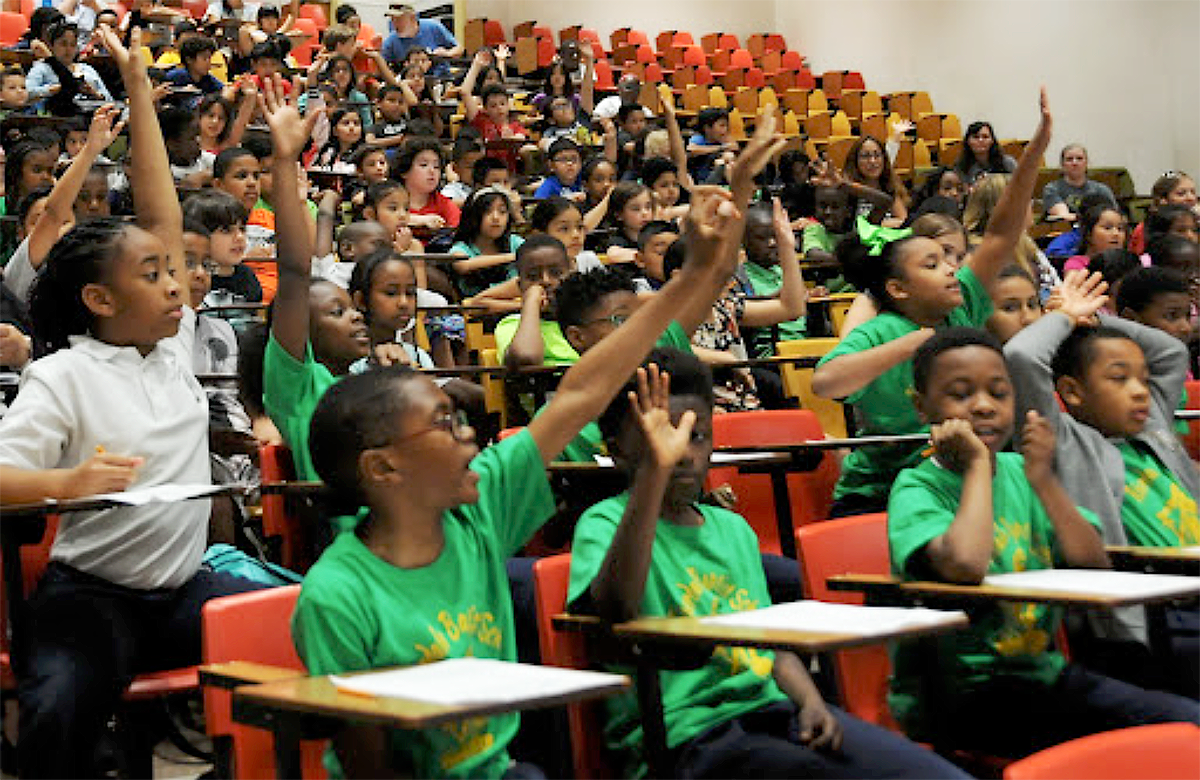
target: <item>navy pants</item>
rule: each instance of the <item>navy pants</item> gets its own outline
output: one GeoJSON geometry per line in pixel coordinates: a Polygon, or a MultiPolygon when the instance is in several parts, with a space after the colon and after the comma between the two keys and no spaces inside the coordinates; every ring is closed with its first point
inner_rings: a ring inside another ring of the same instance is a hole
{"type": "Polygon", "coordinates": [[[193,665],[200,661],[201,635],[200,619],[203,603],[212,598],[261,589],[265,586],[240,578],[201,570],[180,589],[143,591],[122,587],[58,563],[50,563],[27,607],[24,635],[19,638],[19,757],[21,778],[94,776],[92,762],[96,746],[125,688],[138,673],[193,665]]]}
{"type": "Polygon", "coordinates": [[[947,745],[1005,756],[1024,756],[1050,746],[1090,734],[1134,726],[1171,722],[1188,722],[1200,724],[1200,703],[1171,693],[1148,690],[1092,672],[1077,664],[1069,664],[1056,682],[1049,686],[1024,678],[1000,676],[969,692],[949,693],[952,698],[942,710],[937,734],[913,734],[916,738],[937,742],[944,736],[947,745]]]}
{"type": "Polygon", "coordinates": [[[675,751],[675,776],[682,778],[717,778],[740,777],[769,778],[967,778],[960,769],[934,753],[892,732],[867,723],[831,706],[830,710],[842,726],[843,740],[839,751],[813,750],[798,741],[798,711],[794,703],[783,700],[714,727],[675,751]]]}

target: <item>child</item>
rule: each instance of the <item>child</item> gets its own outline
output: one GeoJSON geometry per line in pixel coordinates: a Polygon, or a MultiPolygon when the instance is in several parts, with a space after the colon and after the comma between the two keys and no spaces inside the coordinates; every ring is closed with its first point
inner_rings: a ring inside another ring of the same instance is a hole
{"type": "Polygon", "coordinates": [[[408,108],[410,104],[404,87],[400,85],[383,85],[376,96],[376,104],[379,114],[379,121],[371,126],[366,135],[366,142],[370,147],[391,150],[404,142],[408,123],[408,108]]]}
{"type": "Polygon", "coordinates": [[[185,188],[194,189],[206,186],[211,182],[213,166],[215,162],[215,154],[202,150],[199,142],[198,121],[192,113],[180,107],[166,107],[159,112],[159,123],[166,145],[173,175],[177,184],[185,188]]]}
{"type": "MultiPolygon", "coordinates": [[[[403,354],[394,354],[394,363],[421,368],[432,368],[436,366],[430,355],[414,343],[413,329],[420,326],[417,320],[418,291],[415,273],[412,263],[385,246],[368,254],[355,264],[348,290],[355,307],[362,312],[367,325],[373,354],[382,345],[400,346],[403,350],[403,354]]],[[[368,370],[370,357],[355,362],[350,368],[350,373],[361,373],[368,370]]]]}
{"type": "Polygon", "coordinates": [[[543,151],[549,152],[553,143],[560,139],[565,138],[579,144],[590,142],[590,133],[579,120],[575,101],[572,96],[560,95],[548,99],[542,107],[544,121],[546,125],[539,143],[543,151]]]}
{"type": "Polygon", "coordinates": [[[441,174],[444,163],[440,143],[433,138],[412,138],[403,145],[394,167],[394,176],[402,181],[409,197],[408,209],[411,215],[410,222],[415,234],[424,241],[431,239],[437,232],[447,228],[457,228],[460,218],[460,209],[449,199],[440,193],[441,174]]]}
{"type": "Polygon", "coordinates": [[[694,181],[701,183],[707,182],[714,171],[716,160],[726,151],[736,151],[737,145],[729,139],[729,122],[727,109],[712,107],[700,110],[696,120],[696,133],[688,140],[687,153],[689,157],[689,169],[694,181]]]}
{"type": "Polygon", "coordinates": [[[534,197],[539,199],[556,196],[562,196],[577,202],[582,202],[585,197],[580,180],[580,171],[582,163],[582,157],[579,145],[569,137],[561,137],[549,145],[548,156],[550,174],[542,182],[534,193],[534,197]]]}
{"type": "Polygon", "coordinates": [[[1107,203],[1090,208],[1083,214],[1080,222],[1082,242],[1077,255],[1068,259],[1063,266],[1065,271],[1077,270],[1086,268],[1090,258],[1108,249],[1124,249],[1127,235],[1127,220],[1120,210],[1107,203]]]}
{"type": "MultiPolygon", "coordinates": [[[[492,85],[484,88],[478,97],[473,94],[474,86],[480,72],[488,63],[488,55],[481,50],[474,58],[462,85],[464,112],[467,122],[476,128],[485,144],[498,139],[526,139],[526,131],[521,124],[510,118],[510,105],[508,93],[502,85],[492,85]]],[[[503,160],[511,173],[516,171],[518,156],[515,148],[507,147],[487,151],[487,155],[503,160]]]]}
{"type": "Polygon", "coordinates": [[[617,182],[617,170],[615,164],[606,157],[598,155],[594,155],[586,160],[582,166],[581,179],[586,198],[583,205],[584,211],[589,211],[603,203],[617,182]]]}
{"type": "Polygon", "coordinates": [[[579,355],[567,341],[554,317],[554,293],[562,279],[571,273],[571,263],[564,246],[558,239],[548,236],[537,235],[529,238],[516,253],[516,266],[519,290],[522,298],[522,307],[520,313],[508,315],[496,324],[495,331],[498,357],[507,367],[571,365],[578,361],[579,355]]]}
{"type": "Polygon", "coordinates": [[[1192,324],[1190,320],[1190,302],[1188,282],[1180,273],[1168,268],[1151,267],[1136,269],[1123,278],[1116,300],[1116,310],[1120,317],[1160,330],[1187,344],[1192,334],[1192,324]]]}
{"type": "MultiPolygon", "coordinates": [[[[263,298],[262,287],[253,272],[242,263],[246,248],[245,230],[246,224],[246,211],[244,206],[230,194],[219,190],[206,190],[189,197],[184,204],[184,218],[195,222],[210,231],[210,256],[215,268],[212,281],[212,290],[205,303],[210,306],[234,303],[261,302],[263,298]]],[[[237,317],[233,320],[240,323],[246,317],[237,317]]]]}
{"type": "MultiPolygon", "coordinates": [[[[646,224],[639,233],[638,248],[635,258],[635,263],[641,270],[641,276],[634,279],[639,292],[656,292],[667,280],[665,265],[665,256],[668,250],[680,237],[678,229],[673,223],[656,219],[646,224]]],[[[746,233],[749,234],[753,217],[748,213],[746,233]]]]}
{"type": "MultiPolygon", "coordinates": [[[[957,269],[934,240],[914,236],[885,244],[874,257],[858,238],[847,238],[839,248],[849,263],[847,271],[856,287],[869,291],[885,312],[844,334],[838,346],[821,360],[813,376],[813,391],[823,397],[841,399],[855,407],[859,435],[913,433],[923,430],[925,425],[905,401],[912,386],[911,355],[941,325],[983,326],[992,310],[986,290],[1009,260],[1023,232],[1029,200],[1036,181],[1038,160],[1049,141],[1051,119],[1044,91],[1041,98],[1041,120],[1012,179],[989,221],[985,237],[962,269],[957,269]]],[[[884,447],[856,449],[845,458],[830,515],[837,517],[884,510],[888,487],[902,468],[919,463],[921,446],[892,445],[884,447]]]]}
{"type": "MultiPolygon", "coordinates": [[[[550,405],[520,433],[478,454],[473,430],[461,421],[449,399],[425,377],[397,368],[345,379],[323,398],[313,418],[312,435],[319,473],[345,507],[370,506],[369,518],[355,534],[343,534],[308,573],[292,624],[296,648],[311,674],[322,674],[426,662],[465,655],[516,660],[512,605],[504,562],[552,515],[555,504],[543,469],[589,420],[597,416],[670,319],[671,311],[698,297],[714,294],[732,270],[721,230],[732,234],[730,221],[716,216],[721,199],[715,196],[699,204],[703,215],[694,215],[694,257],[685,274],[637,312],[617,335],[597,346],[564,376],[550,405]],[[459,617],[475,630],[458,630],[459,617]]],[[[500,778],[509,767],[507,747],[517,729],[519,716],[506,714],[415,732],[348,727],[334,740],[334,757],[346,776],[380,776],[398,771],[420,776],[472,776],[500,778]]]]}
{"type": "MultiPolygon", "coordinates": [[[[224,89],[224,84],[210,73],[213,56],[217,49],[216,43],[211,38],[197,36],[185,40],[179,47],[181,64],[165,73],[165,81],[176,87],[192,87],[204,94],[219,93],[224,89]]],[[[199,99],[190,102],[193,106],[199,99]]]]}
{"type": "Polygon", "coordinates": [[[113,165],[98,162],[103,159],[102,155],[96,159],[99,161],[90,168],[75,200],[73,208],[76,222],[81,222],[87,219],[110,216],[112,211],[109,199],[110,190],[109,183],[109,172],[113,165]]]}
{"type": "Polygon", "coordinates": [[[652,199],[649,189],[641,183],[624,181],[617,184],[609,196],[607,210],[608,224],[614,233],[606,239],[609,258],[610,262],[631,262],[634,256],[640,231],[653,217],[652,199]]]}
{"type": "MultiPolygon", "coordinates": [[[[748,293],[758,298],[781,294],[787,275],[785,267],[780,258],[780,246],[792,247],[794,252],[795,239],[789,224],[785,236],[782,228],[776,225],[772,211],[763,207],[750,209],[747,215],[743,244],[746,260],[742,267],[751,288],[748,293]]],[[[775,341],[802,339],[807,335],[806,315],[777,323],[774,328],[760,329],[753,340],[755,354],[759,357],[768,357],[774,354],[775,341]]],[[[820,191],[817,192],[818,214],[832,225],[837,225],[836,217],[823,212],[820,191]]],[[[848,220],[849,201],[842,198],[844,213],[848,220]]]]}
{"type": "Polygon", "coordinates": [[[43,58],[31,66],[26,82],[30,100],[39,102],[39,107],[57,116],[74,116],[79,110],[75,100],[79,98],[112,102],[113,97],[95,69],[89,64],[76,62],[78,51],[77,41],[78,29],[74,23],[63,21],[51,25],[44,34],[45,45],[34,44],[34,52],[43,58]]]}
{"type": "MultiPolygon", "coordinates": [[[[157,132],[151,90],[139,49],[140,30],[132,32],[133,57],[107,27],[96,32],[120,69],[129,98],[139,223],[101,219],[78,227],[55,245],[34,293],[30,316],[53,354],[25,368],[21,391],[0,424],[0,504],[71,498],[174,483],[210,483],[205,395],[192,373],[194,312],[185,305],[181,217],[177,199],[160,197],[173,186],[161,134],[157,132]]],[[[23,777],[85,777],[99,774],[92,760],[121,693],[137,673],[198,663],[200,612],[205,600],[257,588],[247,581],[201,569],[209,516],[208,499],[74,514],[61,520],[49,566],[25,608],[29,612],[15,661],[20,672],[20,772],[23,777]]]]}
{"type": "Polygon", "coordinates": [[[816,221],[803,228],[802,246],[805,260],[814,263],[830,263],[835,259],[833,254],[837,246],[852,226],[851,197],[849,189],[841,187],[817,187],[814,194],[815,212],[816,221]]]}
{"type": "Polygon", "coordinates": [[[1037,286],[1032,277],[1020,266],[1015,264],[1004,267],[990,291],[993,307],[993,312],[986,322],[986,329],[1003,344],[1007,344],[1016,334],[1042,317],[1044,313],[1037,286]]]}
{"type": "Polygon", "coordinates": [[[29,112],[29,97],[25,73],[19,66],[13,65],[4,68],[0,73],[0,117],[15,113],[22,114],[29,112]]]}
{"type": "Polygon", "coordinates": [[[5,212],[11,214],[16,212],[18,202],[36,188],[53,185],[56,157],[54,151],[42,143],[28,139],[21,139],[5,150],[6,154],[4,173],[5,212]]]}
{"type": "Polygon", "coordinates": [[[319,153],[313,163],[315,167],[327,168],[335,172],[349,172],[354,170],[354,159],[363,141],[363,127],[359,114],[352,109],[344,108],[335,110],[330,120],[332,128],[329,140],[319,153]]]}
{"type": "MultiPolygon", "coordinates": [[[[1097,464],[1104,462],[1080,451],[1069,462],[1056,452],[1056,426],[1044,415],[1030,409],[1019,437],[1021,454],[1002,451],[1014,433],[1014,387],[999,342],[985,333],[965,327],[942,330],[920,347],[913,361],[914,403],[930,427],[935,456],[899,474],[888,504],[888,531],[893,571],[907,579],[927,579],[975,585],[988,574],[1058,567],[1108,568],[1098,520],[1055,475],[1054,463],[1097,464]]],[[[896,653],[891,701],[894,714],[913,738],[1005,756],[1019,756],[1090,733],[1153,722],[1198,721],[1196,703],[1165,693],[1147,691],[1091,672],[1051,648],[1060,612],[1044,604],[1002,604],[946,639],[955,656],[951,664],[931,669],[915,643],[901,644],[896,653]],[[932,699],[923,669],[939,675],[937,699],[932,699]]],[[[1063,316],[1049,315],[1010,342],[1008,350],[1049,322],[1058,327],[1084,312],[1064,301],[1063,316]]],[[[1076,468],[1091,481],[1090,492],[1098,493],[1093,468],[1076,468]]]]}
{"type": "Polygon", "coordinates": [[[260,169],[258,161],[249,150],[239,147],[234,147],[221,151],[215,158],[213,168],[213,187],[229,194],[241,204],[248,214],[258,203],[260,196],[260,169]]]}
{"type": "Polygon", "coordinates": [[[484,155],[475,161],[472,167],[472,175],[474,186],[479,188],[492,186],[506,189],[510,188],[510,171],[503,161],[496,158],[484,155]]]}
{"type": "MultiPolygon", "coordinates": [[[[1151,211],[1163,205],[1181,205],[1200,215],[1195,181],[1185,173],[1178,171],[1171,171],[1158,178],[1151,189],[1151,211]]],[[[1130,250],[1140,253],[1147,250],[1149,246],[1144,234],[1145,224],[1143,221],[1134,231],[1130,239],[1130,250]]]]}
{"type": "Polygon", "coordinates": [[[473,191],[479,180],[475,178],[474,169],[477,162],[484,157],[484,148],[475,138],[460,134],[453,146],[451,164],[447,172],[448,183],[442,188],[441,193],[461,208],[473,191]]]}
{"type": "MultiPolygon", "coordinates": [[[[655,350],[628,389],[611,403],[599,421],[610,452],[630,482],[627,492],[588,508],[575,527],[568,598],[573,612],[595,613],[615,623],[641,617],[723,614],[771,605],[756,536],[739,514],[700,502],[712,449],[713,388],[706,369],[692,356],[673,350],[655,350]]],[[[800,659],[790,652],[721,647],[699,670],[661,673],[667,744],[674,763],[670,777],[963,777],[962,773],[944,760],[876,726],[868,725],[826,704],[800,659]]],[[[646,769],[637,748],[643,737],[636,701],[631,694],[607,700],[609,744],[625,758],[624,776],[640,776],[646,769]]]]}
{"type": "Polygon", "coordinates": [[[453,261],[452,267],[458,276],[458,286],[463,296],[473,296],[494,285],[504,282],[508,275],[509,267],[523,242],[522,238],[512,233],[512,221],[508,195],[498,189],[485,188],[475,192],[465,204],[450,254],[465,255],[470,259],[453,261]]]}
{"type": "Polygon", "coordinates": [[[392,247],[399,253],[420,253],[424,250],[422,243],[414,237],[409,209],[410,201],[409,193],[403,185],[390,179],[367,186],[363,210],[365,219],[379,223],[390,238],[392,247]]]}

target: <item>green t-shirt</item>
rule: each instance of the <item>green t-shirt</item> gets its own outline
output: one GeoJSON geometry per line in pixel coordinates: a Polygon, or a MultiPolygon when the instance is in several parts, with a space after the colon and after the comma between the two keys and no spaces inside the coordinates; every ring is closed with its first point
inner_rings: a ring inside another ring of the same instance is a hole
{"type": "MultiPolygon", "coordinates": [[[[720,508],[697,504],[705,522],[698,526],[681,526],[662,520],[657,523],[650,568],[640,612],[645,616],[703,616],[756,609],[770,605],[757,538],[743,517],[720,508]]],[[[675,748],[712,727],[786,697],[773,681],[773,653],[749,648],[718,647],[707,664],[698,670],[661,673],[662,697],[668,745],[675,748]]],[[[569,601],[573,601],[585,593],[606,556],[629,500],[628,492],[593,505],[578,520],[573,541],[569,601]]],[[[611,747],[628,757],[633,776],[644,776],[646,769],[641,755],[642,727],[635,693],[609,698],[606,737],[611,747]]]]}
{"type": "Polygon", "coordinates": [[[817,249],[833,253],[846,234],[830,233],[824,225],[818,222],[814,222],[805,227],[802,234],[802,250],[805,254],[811,249],[817,249]]]}
{"type": "MultiPolygon", "coordinates": [[[[773,328],[756,328],[753,350],[756,357],[770,357],[775,354],[773,332],[778,331],[778,340],[795,340],[807,338],[806,316],[802,316],[793,320],[780,323],[773,328]]],[[[756,296],[771,296],[777,294],[782,285],[782,270],[779,265],[763,266],[753,262],[745,262],[743,268],[756,296]]]]}
{"type": "MultiPolygon", "coordinates": [[[[478,504],[461,506],[443,514],[445,546],[437,561],[418,569],[400,569],[375,556],[354,533],[341,533],[307,574],[291,624],[296,649],[311,674],[328,674],[422,663],[467,656],[517,661],[512,604],[505,563],[553,513],[555,504],[536,444],[526,430],[482,451],[469,466],[480,475],[478,504]]],[[[418,731],[392,730],[389,738],[390,762],[415,777],[501,777],[509,764],[507,746],[517,731],[520,716],[510,713],[488,718],[478,718],[418,731]]],[[[331,778],[344,776],[332,749],[325,757],[331,778]]]]}
{"type": "Polygon", "coordinates": [[[338,380],[324,365],[316,361],[313,355],[311,343],[307,344],[304,362],[298,361],[281,346],[272,332],[269,338],[263,360],[264,408],[291,450],[298,480],[316,481],[320,479],[313,467],[308,445],[309,427],[315,407],[327,389],[338,380]]]}
{"type": "MultiPolygon", "coordinates": [[[[853,406],[859,436],[920,433],[929,430],[921,421],[911,399],[913,384],[912,360],[908,359],[890,368],[870,383],[842,400],[853,406]]],[[[918,465],[923,444],[908,444],[858,448],[851,451],[843,460],[842,473],[835,490],[835,499],[852,494],[883,500],[896,476],[902,469],[918,465]]],[[[920,326],[903,316],[891,311],[882,313],[851,331],[817,365],[822,365],[844,355],[867,351],[918,330],[920,326]]],[[[957,273],[964,303],[951,311],[942,326],[983,327],[992,311],[992,303],[987,293],[970,267],[965,267],[957,273]]]]}
{"type": "MultiPolygon", "coordinates": [[[[557,460],[572,462],[595,462],[596,455],[608,455],[601,431],[595,422],[589,422],[558,456],[557,460]]],[[[656,342],[656,346],[674,348],[688,353],[692,352],[691,345],[683,329],[677,322],[672,321],[656,342]]],[[[543,406],[538,412],[539,415],[547,407],[543,406]]]]}
{"type": "Polygon", "coordinates": [[[1125,486],[1121,512],[1122,522],[1131,543],[1142,546],[1178,547],[1200,544],[1200,519],[1197,515],[1197,502],[1177,481],[1168,469],[1163,466],[1151,451],[1132,440],[1126,440],[1117,445],[1125,464],[1125,486]]]}
{"type": "MultiPolygon", "coordinates": [[[[946,637],[954,656],[953,668],[945,670],[948,694],[966,693],[999,674],[1029,678],[1048,686],[1057,679],[1065,664],[1064,656],[1051,648],[1062,610],[1039,604],[1001,602],[995,609],[973,616],[970,628],[946,637]]],[[[888,533],[893,573],[908,579],[926,579],[930,574],[915,570],[917,553],[952,526],[961,498],[963,477],[928,458],[917,467],[904,470],[895,481],[888,507],[888,533]]],[[[1052,522],[1025,477],[1023,456],[1013,453],[998,453],[993,486],[994,546],[988,572],[994,574],[1054,567],[1059,557],[1052,522]]],[[[921,731],[929,713],[923,712],[920,648],[914,641],[896,647],[890,704],[894,713],[913,739],[928,736],[921,731]]],[[[1099,529],[1099,520],[1082,507],[1079,512],[1099,529]]]]}
{"type": "MultiPolygon", "coordinates": [[[[578,354],[568,341],[556,321],[541,319],[540,329],[544,347],[544,366],[565,366],[574,364],[578,359],[578,354]]],[[[520,313],[514,313],[503,318],[495,326],[494,333],[497,345],[497,358],[502,362],[520,323],[520,313]]]]}

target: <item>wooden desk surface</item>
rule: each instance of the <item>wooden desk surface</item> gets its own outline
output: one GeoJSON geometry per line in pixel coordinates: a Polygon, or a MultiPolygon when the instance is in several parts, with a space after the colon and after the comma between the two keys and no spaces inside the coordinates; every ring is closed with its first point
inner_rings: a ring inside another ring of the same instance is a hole
{"type": "Polygon", "coordinates": [[[1200,563],[1200,547],[1152,547],[1111,545],[1106,547],[1106,551],[1112,554],[1124,555],[1134,558],[1152,561],[1172,561],[1195,562],[1200,563]]]}
{"type": "Polygon", "coordinates": [[[957,601],[1013,601],[1074,606],[1112,608],[1141,605],[1169,601],[1200,592],[1200,581],[1194,590],[1179,589],[1179,592],[1150,597],[1136,596],[1123,597],[1103,594],[1072,593],[1023,587],[984,585],[962,585],[929,581],[904,581],[889,575],[843,574],[830,577],[828,583],[830,589],[844,591],[861,591],[868,594],[893,595],[898,594],[919,598],[941,598],[957,601]]]}
{"type": "Polygon", "coordinates": [[[865,635],[856,633],[807,631],[742,627],[705,623],[700,618],[686,617],[648,617],[612,626],[613,634],[619,638],[682,643],[754,647],[789,650],[805,653],[818,653],[877,644],[896,639],[908,639],[951,631],[968,627],[969,621],[965,615],[959,615],[935,626],[910,627],[891,632],[865,635]]]}
{"type": "Polygon", "coordinates": [[[302,670],[293,669],[245,661],[232,661],[203,665],[198,668],[200,684],[229,689],[248,684],[261,684],[306,676],[302,670]]]}
{"type": "Polygon", "coordinates": [[[530,699],[520,703],[500,702],[447,705],[406,699],[357,695],[338,691],[327,676],[297,678],[241,687],[234,691],[234,697],[270,708],[333,718],[340,720],[410,729],[420,729],[474,717],[487,716],[518,710],[533,709],[604,697],[626,689],[631,685],[627,679],[581,692],[530,699]]]}

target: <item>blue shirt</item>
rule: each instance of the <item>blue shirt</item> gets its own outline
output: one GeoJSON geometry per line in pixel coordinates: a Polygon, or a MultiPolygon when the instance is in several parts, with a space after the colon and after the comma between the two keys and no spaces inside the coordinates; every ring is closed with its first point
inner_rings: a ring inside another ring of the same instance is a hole
{"type": "MultiPolygon", "coordinates": [[[[388,35],[382,46],[382,55],[389,64],[396,66],[402,63],[409,49],[415,46],[421,46],[430,52],[439,48],[453,48],[459,45],[451,33],[437,20],[418,19],[418,32],[413,37],[401,38],[395,31],[388,35]]],[[[433,70],[434,75],[441,75],[446,69],[445,63],[435,63],[433,70]]]]}
{"type": "Polygon", "coordinates": [[[534,193],[534,198],[547,198],[561,195],[564,193],[573,193],[581,191],[581,186],[578,180],[573,185],[565,185],[558,179],[556,175],[551,174],[545,178],[534,193]]]}

